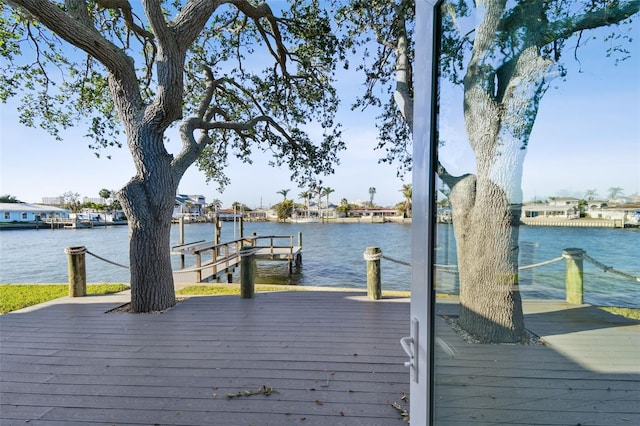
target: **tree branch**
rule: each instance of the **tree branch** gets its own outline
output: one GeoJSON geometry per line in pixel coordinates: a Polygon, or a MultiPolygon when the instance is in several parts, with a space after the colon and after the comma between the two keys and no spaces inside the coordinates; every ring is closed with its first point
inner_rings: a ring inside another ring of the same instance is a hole
{"type": "Polygon", "coordinates": [[[438,160],[437,162],[436,173],[441,180],[451,189],[460,181],[466,177],[470,175],[468,174],[460,176],[454,176],[449,173],[444,165],[438,160]]]}
{"type": "MultiPolygon", "coordinates": [[[[128,0],[98,0],[97,5],[106,9],[115,9],[120,10],[124,19],[126,25],[129,29],[143,38],[150,41],[154,38],[153,34],[136,24],[133,18],[134,16],[131,6],[128,0]]],[[[75,3],[80,2],[85,3],[81,0],[66,0],[75,3]]]]}
{"type": "MultiPolygon", "coordinates": [[[[66,41],[84,51],[104,65],[114,80],[119,80],[118,89],[126,93],[126,98],[132,102],[133,110],[141,108],[142,102],[136,75],[132,60],[125,55],[123,51],[107,40],[92,26],[85,25],[86,17],[78,19],[82,14],[81,10],[76,10],[74,15],[66,13],[54,3],[44,0],[11,0],[12,7],[18,6],[32,15],[43,25],[66,41]]],[[[126,115],[132,111],[120,111],[126,115]]]]}
{"type": "Polygon", "coordinates": [[[640,0],[629,0],[631,1],[622,2],[617,6],[611,9],[604,7],[594,11],[583,14],[570,17],[553,22],[548,25],[548,29],[543,36],[543,43],[548,44],[554,41],[570,37],[574,33],[589,29],[592,29],[621,22],[640,11],[640,0]]]}
{"type": "Polygon", "coordinates": [[[65,0],[65,9],[69,15],[71,15],[85,26],[88,27],[93,27],[93,21],[88,11],[86,1],[84,0],[65,0]]]}
{"type": "Polygon", "coordinates": [[[254,5],[245,0],[228,0],[223,2],[233,4],[239,10],[254,21],[265,43],[271,54],[277,61],[284,75],[288,75],[286,68],[287,49],[284,45],[277,20],[268,4],[264,2],[254,5]],[[268,21],[271,32],[270,34],[276,45],[275,51],[272,46],[268,34],[258,20],[265,18],[268,21]]]}

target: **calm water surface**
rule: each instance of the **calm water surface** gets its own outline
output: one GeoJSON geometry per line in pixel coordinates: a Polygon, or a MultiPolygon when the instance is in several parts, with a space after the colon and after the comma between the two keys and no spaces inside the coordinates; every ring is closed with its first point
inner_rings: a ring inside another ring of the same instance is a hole
{"type": "MultiPolygon", "coordinates": [[[[366,288],[366,266],[362,255],[367,246],[379,246],[386,256],[410,263],[411,224],[286,224],[262,222],[244,224],[245,236],[255,232],[259,235],[292,235],[303,234],[303,265],[293,276],[287,276],[285,262],[259,262],[258,281],[262,283],[284,283],[315,286],[353,287],[366,288]]],[[[64,249],[71,246],[85,246],[89,251],[119,264],[128,265],[128,233],[126,225],[105,228],[66,230],[26,230],[4,231],[0,232],[0,283],[67,282],[67,261],[64,249]]],[[[545,261],[561,256],[563,248],[576,247],[584,249],[591,257],[613,268],[640,277],[640,260],[638,250],[640,239],[640,231],[631,229],[520,227],[521,254],[520,263],[524,265],[545,261]]],[[[640,307],[640,284],[613,274],[604,272],[585,261],[585,302],[595,304],[640,307]]],[[[522,291],[526,298],[564,298],[564,260],[557,263],[521,272],[522,291]]],[[[129,282],[128,270],[101,261],[91,256],[86,256],[88,282],[129,282]]],[[[383,259],[382,268],[383,288],[405,290],[410,288],[410,267],[383,259]]],[[[438,225],[437,264],[456,264],[453,230],[450,225],[438,225]]],[[[212,224],[191,224],[185,226],[185,241],[213,240],[214,229],[212,224]]],[[[457,289],[457,275],[439,271],[436,276],[436,285],[442,291],[455,293],[457,289]]],[[[225,222],[222,228],[222,241],[232,240],[240,235],[232,222],[225,222]]],[[[172,230],[172,245],[178,243],[179,229],[175,224],[172,230]]],[[[179,256],[173,255],[174,268],[179,270],[179,256]]],[[[193,259],[187,258],[187,265],[193,264],[193,259]]]]}

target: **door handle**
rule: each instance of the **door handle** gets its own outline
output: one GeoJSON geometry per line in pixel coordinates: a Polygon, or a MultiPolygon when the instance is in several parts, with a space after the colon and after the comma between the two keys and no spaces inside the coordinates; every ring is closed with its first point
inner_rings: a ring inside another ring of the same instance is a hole
{"type": "Polygon", "coordinates": [[[418,342],[419,322],[416,317],[412,317],[410,329],[411,336],[400,338],[400,343],[402,348],[409,357],[409,361],[404,362],[404,366],[409,367],[411,379],[416,383],[418,382],[418,359],[419,347],[418,342]]]}

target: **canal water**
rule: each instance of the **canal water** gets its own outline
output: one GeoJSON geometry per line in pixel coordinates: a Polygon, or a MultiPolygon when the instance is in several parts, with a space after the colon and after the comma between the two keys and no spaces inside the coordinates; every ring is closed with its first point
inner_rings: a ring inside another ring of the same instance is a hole
{"type": "MultiPolygon", "coordinates": [[[[367,246],[379,246],[385,257],[382,261],[382,281],[384,289],[409,290],[411,276],[410,267],[393,261],[410,262],[411,224],[362,224],[358,223],[332,224],[290,224],[267,222],[244,222],[244,235],[293,235],[295,242],[300,231],[303,238],[303,266],[288,277],[286,262],[259,262],[257,282],[299,285],[366,288],[366,265],[362,255],[367,246]]],[[[0,232],[0,283],[61,283],[67,281],[67,261],[64,249],[71,246],[84,246],[92,253],[119,264],[128,265],[128,233],[126,225],[102,228],[67,230],[24,230],[4,231],[0,232]]],[[[520,265],[528,265],[561,257],[563,248],[574,247],[584,249],[592,258],[614,269],[640,277],[640,231],[633,229],[548,227],[531,227],[521,226],[520,231],[520,265]]],[[[593,304],[640,307],[640,283],[601,270],[589,262],[584,262],[585,302],[593,304]]],[[[524,298],[564,298],[565,260],[521,272],[521,289],[524,298]]],[[[451,225],[438,225],[436,257],[437,268],[436,285],[440,291],[454,294],[457,290],[457,276],[445,265],[456,265],[455,242],[451,225]]],[[[126,269],[107,263],[87,255],[87,278],[89,282],[129,282],[129,276],[126,269]]],[[[214,232],[213,224],[185,224],[185,242],[213,240],[214,232]]],[[[224,222],[222,229],[222,242],[239,237],[239,229],[231,222],[224,222]]],[[[179,228],[175,224],[172,230],[172,245],[179,243],[179,228]]],[[[173,255],[174,268],[179,270],[179,256],[173,255]]],[[[193,259],[187,256],[187,266],[193,265],[193,259]]]]}

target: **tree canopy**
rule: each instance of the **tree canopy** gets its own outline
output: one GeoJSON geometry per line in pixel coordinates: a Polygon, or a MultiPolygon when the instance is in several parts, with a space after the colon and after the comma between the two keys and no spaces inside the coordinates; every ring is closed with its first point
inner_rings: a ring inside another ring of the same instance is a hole
{"type": "Polygon", "coordinates": [[[134,133],[125,123],[142,116],[157,123],[162,131],[180,122],[183,149],[178,153],[170,153],[175,171],[181,174],[195,159],[208,178],[222,185],[229,183],[224,171],[230,154],[250,163],[254,150],[273,152],[272,165],[288,165],[294,178],[304,182],[317,174],[330,173],[337,162],[337,152],[344,148],[334,116],[339,100],[331,84],[337,45],[328,14],[315,1],[297,2],[290,9],[272,10],[267,4],[248,1],[211,2],[207,0],[148,2],[67,0],[61,1],[18,0],[4,5],[0,21],[1,53],[4,58],[0,73],[0,101],[5,102],[12,98],[19,100],[20,122],[29,126],[38,126],[60,139],[62,130],[74,125],[86,128],[90,146],[98,155],[124,143],[124,134],[134,133]],[[307,134],[311,126],[319,128],[312,137],[307,134]],[[126,99],[113,99],[114,89],[126,99]]]}
{"type": "MultiPolygon", "coordinates": [[[[535,121],[538,103],[554,79],[567,77],[567,61],[579,61],[581,46],[599,36],[607,43],[607,55],[614,64],[629,58],[628,43],[633,42],[632,16],[640,9],[640,0],[613,1],[563,0],[491,1],[475,3],[467,0],[455,0],[441,3],[441,16],[439,77],[468,90],[473,71],[482,70],[482,80],[478,82],[490,93],[493,100],[499,103],[507,98],[515,87],[508,84],[516,74],[518,61],[534,50],[538,53],[544,83],[530,97],[535,103],[527,108],[527,124],[518,129],[524,148],[528,142],[528,136],[535,121]],[[590,30],[608,26],[608,31],[595,36],[590,30]],[[472,61],[482,66],[471,68],[472,61]]],[[[360,0],[333,0],[338,22],[345,33],[341,45],[345,54],[364,53],[354,60],[357,69],[362,71],[365,89],[353,108],[379,107],[381,112],[376,122],[379,132],[377,149],[385,152],[380,161],[398,164],[398,175],[411,169],[412,158],[413,98],[413,83],[423,70],[413,70],[414,58],[413,34],[415,22],[414,0],[374,0],[365,2],[360,0]]]]}
{"type": "Polygon", "coordinates": [[[21,201],[14,196],[9,194],[2,194],[4,195],[0,195],[0,203],[21,203],[21,201]]]}

